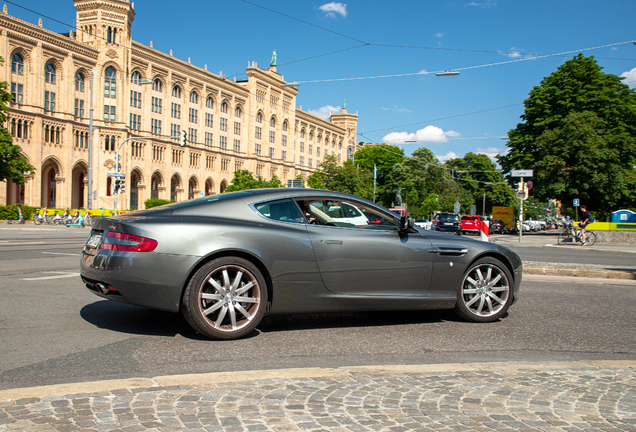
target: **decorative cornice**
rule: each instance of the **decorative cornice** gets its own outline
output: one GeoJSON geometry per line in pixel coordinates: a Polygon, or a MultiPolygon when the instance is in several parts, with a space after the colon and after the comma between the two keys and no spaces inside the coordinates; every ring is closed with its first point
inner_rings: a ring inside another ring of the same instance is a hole
{"type": "Polygon", "coordinates": [[[37,45],[40,41],[48,48],[66,54],[64,50],[80,54],[90,58],[98,59],[98,50],[93,50],[83,45],[73,41],[68,37],[37,26],[27,22],[10,16],[0,15],[0,27],[6,28],[8,37],[22,40],[32,45],[37,45]]]}

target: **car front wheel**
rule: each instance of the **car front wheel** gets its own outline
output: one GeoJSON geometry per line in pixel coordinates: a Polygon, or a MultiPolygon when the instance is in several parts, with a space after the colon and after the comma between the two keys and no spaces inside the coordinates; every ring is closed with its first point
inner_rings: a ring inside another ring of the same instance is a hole
{"type": "Polygon", "coordinates": [[[267,286],[261,272],[250,262],[244,259],[236,257],[225,257],[217,259],[206,264],[197,271],[190,281],[184,293],[182,311],[189,324],[197,331],[211,338],[224,340],[241,338],[252,332],[259,323],[264,315],[266,309],[268,298],[267,286]]]}
{"type": "Polygon", "coordinates": [[[494,258],[486,257],[474,262],[464,275],[457,297],[456,312],[465,319],[475,322],[491,322],[499,319],[506,313],[513,300],[512,291],[512,278],[509,271],[502,262],[494,258]]]}

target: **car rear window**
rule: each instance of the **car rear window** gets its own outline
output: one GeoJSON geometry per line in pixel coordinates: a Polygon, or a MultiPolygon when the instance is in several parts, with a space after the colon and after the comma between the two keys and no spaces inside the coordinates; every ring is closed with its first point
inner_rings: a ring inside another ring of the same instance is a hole
{"type": "Polygon", "coordinates": [[[475,216],[462,216],[461,220],[470,220],[474,221],[475,220],[479,220],[479,218],[475,216]]]}
{"type": "Polygon", "coordinates": [[[441,214],[437,216],[439,220],[444,221],[458,221],[459,219],[458,215],[454,214],[441,214]]]}

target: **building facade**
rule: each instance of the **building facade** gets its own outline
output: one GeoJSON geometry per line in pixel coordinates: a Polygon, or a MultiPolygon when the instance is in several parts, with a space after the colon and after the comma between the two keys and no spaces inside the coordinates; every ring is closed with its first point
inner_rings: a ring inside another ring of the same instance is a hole
{"type": "Polygon", "coordinates": [[[246,169],[266,179],[276,176],[283,181],[311,174],[326,155],[334,155],[342,162],[353,154],[357,129],[357,114],[349,114],[345,109],[326,120],[296,108],[297,87],[287,83],[274,65],[260,70],[254,61],[247,68],[247,80],[232,80],[181,60],[132,40],[132,26],[135,16],[134,5],[127,0],[75,0],[77,30],[67,34],[59,34],[43,28],[41,21],[35,25],[9,15],[5,4],[0,20],[0,54],[5,61],[0,67],[0,81],[6,81],[16,101],[10,103],[7,128],[36,172],[21,186],[9,181],[0,186],[0,204],[22,203],[34,206],[85,208],[88,204],[88,174],[90,165],[93,195],[92,208],[114,208],[113,178],[107,175],[118,172],[116,157],[119,153],[120,172],[125,174],[125,192],[117,197],[119,209],[144,208],[143,202],[150,198],[181,200],[222,193],[232,180],[234,171],[246,169]],[[179,139],[184,130],[187,137],[187,146],[180,146],[179,139]],[[92,111],[92,159],[89,163],[92,111]]]}

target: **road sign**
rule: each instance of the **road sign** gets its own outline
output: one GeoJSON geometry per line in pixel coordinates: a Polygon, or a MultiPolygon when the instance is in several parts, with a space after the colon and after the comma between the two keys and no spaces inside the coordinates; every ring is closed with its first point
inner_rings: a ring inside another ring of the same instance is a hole
{"type": "Polygon", "coordinates": [[[578,199],[574,199],[573,201],[573,205],[574,207],[578,207],[580,204],[580,200],[578,199]]]}
{"type": "Polygon", "coordinates": [[[522,191],[517,191],[516,196],[516,198],[522,200],[526,200],[527,198],[527,193],[525,191],[521,190],[522,191]]]}
{"type": "Polygon", "coordinates": [[[107,177],[112,177],[125,178],[126,176],[126,174],[124,173],[107,173],[107,177]]]}
{"type": "Polygon", "coordinates": [[[514,177],[532,177],[533,175],[533,170],[512,170],[511,172],[511,176],[514,177]]]}
{"type": "Polygon", "coordinates": [[[533,183],[530,181],[529,180],[526,184],[526,186],[528,190],[532,188],[533,187],[533,183]]]}
{"type": "Polygon", "coordinates": [[[199,192],[198,196],[201,198],[204,197],[204,193],[203,192],[199,192]]]}
{"type": "Polygon", "coordinates": [[[461,203],[457,200],[454,205],[454,211],[455,213],[459,213],[460,211],[461,203]]]}

